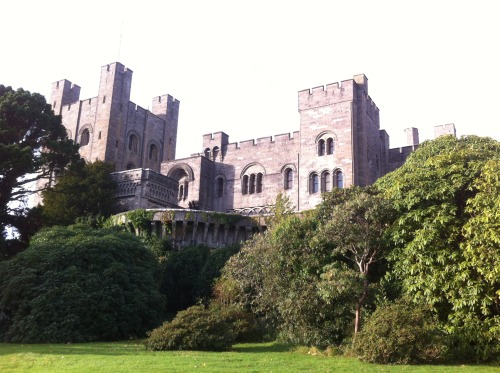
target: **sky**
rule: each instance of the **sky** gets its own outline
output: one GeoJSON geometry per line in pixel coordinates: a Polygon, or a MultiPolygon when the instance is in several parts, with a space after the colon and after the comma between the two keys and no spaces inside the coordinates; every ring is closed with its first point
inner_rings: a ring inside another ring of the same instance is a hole
{"type": "Polygon", "coordinates": [[[133,71],[131,100],[144,108],[149,108],[153,97],[169,93],[180,101],[177,159],[202,151],[202,134],[225,131],[231,143],[299,130],[297,91],[348,79],[363,72],[369,80],[369,94],[380,110],[380,125],[389,133],[391,147],[405,146],[404,128],[418,127],[421,140],[433,138],[433,126],[454,123],[458,134],[488,136],[500,140],[500,125],[497,113],[500,82],[500,23],[498,19],[500,4],[496,0],[454,1],[324,0],[260,0],[244,1],[232,0],[120,1],[27,0],[1,2],[0,63],[0,84],[43,94],[48,102],[52,83],[65,78],[81,87],[80,100],[97,96],[100,67],[118,60],[133,71]]]}

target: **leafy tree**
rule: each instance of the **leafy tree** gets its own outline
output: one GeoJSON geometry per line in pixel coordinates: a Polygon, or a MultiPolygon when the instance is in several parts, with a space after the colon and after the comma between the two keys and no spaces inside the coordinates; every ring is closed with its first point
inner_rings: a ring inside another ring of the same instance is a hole
{"type": "Polygon", "coordinates": [[[457,345],[468,346],[471,358],[485,359],[493,355],[500,344],[500,241],[499,237],[500,217],[498,212],[499,200],[499,178],[500,143],[489,138],[470,136],[459,139],[447,136],[423,144],[407,161],[402,167],[380,180],[376,185],[392,199],[399,216],[390,235],[396,247],[390,257],[393,264],[393,274],[401,283],[403,290],[415,302],[431,305],[439,314],[451,333],[457,335],[457,345]]]}
{"type": "Polygon", "coordinates": [[[272,224],[267,231],[246,242],[239,253],[230,259],[223,270],[223,274],[215,287],[219,302],[228,305],[236,305],[252,311],[256,316],[274,327],[280,339],[290,342],[312,345],[325,346],[341,342],[348,333],[353,315],[352,307],[346,305],[346,297],[351,298],[350,294],[344,293],[333,302],[322,297],[318,288],[319,277],[324,267],[332,261],[330,253],[324,247],[311,245],[317,226],[317,221],[313,215],[305,214],[301,217],[292,215],[284,216],[272,224]]]}
{"type": "Polygon", "coordinates": [[[111,173],[114,169],[114,165],[97,160],[92,163],[88,163],[72,167],[66,170],[57,178],[57,182],[55,186],[44,191],[43,196],[44,204],[42,208],[44,220],[47,225],[67,225],[75,223],[76,219],[80,217],[91,216],[97,216],[108,217],[112,214],[114,206],[114,197],[116,188],[116,184],[111,177],[111,173]]]}
{"type": "Polygon", "coordinates": [[[120,229],[93,229],[85,225],[76,225],[67,227],[56,227],[42,230],[33,237],[28,248],[10,260],[0,263],[0,275],[3,280],[0,284],[0,340],[7,342],[79,342],[103,340],[112,340],[144,336],[146,331],[159,325],[164,303],[158,289],[159,264],[154,257],[135,236],[120,229]]]}
{"type": "MultiPolygon", "coordinates": [[[[327,268],[323,278],[328,278],[332,291],[336,292],[339,290],[334,289],[337,283],[342,288],[346,288],[345,279],[351,278],[348,287],[354,295],[359,290],[355,314],[355,334],[360,330],[361,323],[362,309],[369,295],[370,270],[375,263],[383,258],[388,247],[385,233],[393,219],[393,210],[389,201],[376,194],[371,189],[351,188],[337,190],[326,197],[322,205],[331,204],[330,215],[319,230],[316,239],[332,247],[332,254],[335,256],[339,255],[348,262],[352,262],[354,269],[359,272],[360,276],[349,275],[349,271],[346,267],[342,272],[337,264],[334,268],[327,268]],[[359,288],[356,284],[360,279],[363,285],[359,288]]],[[[325,214],[324,206],[320,213],[325,214]]]]}
{"type": "Polygon", "coordinates": [[[69,163],[79,161],[78,146],[67,138],[66,131],[59,116],[55,115],[43,96],[20,89],[16,91],[11,88],[0,85],[0,231],[3,232],[8,225],[15,227],[22,225],[25,219],[26,207],[23,203],[28,195],[45,187],[36,181],[52,177],[55,171],[63,170],[69,163]]]}

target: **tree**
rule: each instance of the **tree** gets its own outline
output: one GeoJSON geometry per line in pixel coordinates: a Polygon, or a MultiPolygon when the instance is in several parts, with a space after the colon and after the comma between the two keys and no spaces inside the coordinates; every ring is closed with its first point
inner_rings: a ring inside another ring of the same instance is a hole
{"type": "Polygon", "coordinates": [[[321,346],[326,346],[339,343],[349,334],[353,311],[349,300],[353,297],[349,291],[336,296],[334,300],[323,297],[319,288],[320,276],[324,267],[332,262],[331,252],[323,246],[315,245],[313,238],[318,228],[315,214],[304,214],[300,217],[296,215],[284,214],[279,219],[275,219],[269,228],[262,234],[257,235],[245,243],[239,253],[230,258],[223,271],[223,275],[215,287],[219,302],[226,305],[237,305],[252,312],[260,319],[273,328],[281,340],[294,343],[321,346]]]}
{"type": "Polygon", "coordinates": [[[468,349],[467,353],[471,358],[484,359],[496,351],[494,347],[500,345],[500,252],[499,179],[500,143],[489,138],[469,136],[456,139],[450,135],[423,144],[407,161],[402,167],[381,179],[376,185],[392,200],[398,216],[391,233],[395,248],[389,258],[393,265],[393,274],[400,282],[405,293],[416,303],[430,304],[438,313],[449,331],[457,336],[458,345],[468,349]]]}
{"type": "Polygon", "coordinates": [[[26,205],[23,203],[28,195],[45,188],[36,181],[51,177],[55,171],[63,170],[67,165],[80,159],[78,152],[78,146],[68,139],[60,117],[55,115],[42,95],[19,89],[15,91],[10,87],[0,86],[0,231],[3,232],[8,225],[16,227],[22,224],[25,219],[26,205]]]}
{"type": "Polygon", "coordinates": [[[99,216],[108,217],[112,214],[114,205],[114,197],[116,189],[116,183],[111,177],[111,173],[114,169],[114,165],[97,160],[97,161],[72,167],[66,170],[57,178],[57,182],[54,187],[47,189],[43,192],[43,216],[47,225],[68,225],[74,223],[77,218],[88,216],[99,216]]]}
{"type": "Polygon", "coordinates": [[[134,235],[116,227],[112,229],[93,229],[85,225],[75,225],[67,227],[56,227],[42,230],[33,237],[28,248],[11,259],[0,263],[0,340],[7,342],[37,343],[44,342],[77,342],[125,339],[144,336],[147,331],[159,325],[163,310],[164,300],[158,290],[159,263],[134,235]]]}
{"type": "MultiPolygon", "coordinates": [[[[372,265],[383,258],[388,247],[388,242],[385,234],[391,223],[394,215],[390,202],[370,189],[352,188],[348,189],[339,189],[327,196],[323,204],[333,204],[329,217],[320,228],[316,236],[317,240],[332,246],[332,254],[341,256],[348,262],[352,263],[361,276],[362,285],[359,289],[359,294],[356,304],[354,330],[356,334],[360,329],[362,318],[362,309],[368,297],[370,280],[369,276],[372,265]]],[[[351,291],[355,294],[357,280],[355,276],[348,274],[348,269],[339,272],[338,264],[332,268],[328,266],[323,277],[331,283],[329,287],[334,288],[337,282],[344,283],[347,278],[351,278],[350,283],[351,291]]],[[[320,210],[324,215],[324,208],[320,210]]],[[[328,284],[324,283],[323,288],[328,284]]]]}

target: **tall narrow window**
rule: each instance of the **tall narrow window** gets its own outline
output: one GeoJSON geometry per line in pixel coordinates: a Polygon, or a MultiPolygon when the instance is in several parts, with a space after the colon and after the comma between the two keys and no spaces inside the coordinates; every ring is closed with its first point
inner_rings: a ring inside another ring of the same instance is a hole
{"type": "Polygon", "coordinates": [[[333,154],[334,150],[334,142],[332,138],[328,138],[326,142],[327,154],[333,154]]]}
{"type": "Polygon", "coordinates": [[[251,174],[250,177],[249,193],[251,194],[255,193],[256,179],[255,174],[251,174]]]}
{"type": "Polygon", "coordinates": [[[262,183],[263,175],[262,173],[258,173],[257,175],[256,182],[256,191],[257,193],[261,193],[262,191],[262,183]]]}
{"type": "Polygon", "coordinates": [[[153,161],[157,161],[158,159],[158,149],[156,145],[155,144],[151,144],[149,150],[149,159],[153,161]]]}
{"type": "Polygon", "coordinates": [[[341,170],[335,172],[335,186],[338,188],[343,188],[344,185],[343,180],[343,174],[341,170]]]}
{"type": "Polygon", "coordinates": [[[215,146],[212,151],[213,160],[216,161],[219,154],[219,147],[217,146],[215,146]]]}
{"type": "Polygon", "coordinates": [[[322,173],[322,190],[323,192],[327,192],[331,191],[331,176],[329,172],[326,171],[322,173]]]}
{"type": "Polygon", "coordinates": [[[287,168],[284,175],[284,189],[292,189],[293,187],[293,173],[292,169],[288,168],[287,168]]]}
{"type": "Polygon", "coordinates": [[[179,188],[178,199],[181,200],[184,198],[184,185],[180,185],[179,188]]]}
{"type": "Polygon", "coordinates": [[[210,158],[210,152],[211,154],[210,148],[207,148],[204,150],[204,154],[206,158],[210,158]]]}
{"type": "Polygon", "coordinates": [[[85,129],[82,133],[81,135],[80,144],[82,146],[88,145],[90,140],[90,133],[88,129],[85,129]]]}
{"type": "Polygon", "coordinates": [[[131,134],[129,138],[129,142],[128,147],[131,152],[137,153],[138,145],[138,138],[135,134],[131,134]]]}
{"type": "Polygon", "coordinates": [[[222,177],[218,177],[216,181],[216,193],[217,197],[221,197],[223,196],[224,186],[224,180],[222,177]]]}
{"type": "Polygon", "coordinates": [[[310,182],[310,189],[309,189],[311,194],[320,192],[319,191],[319,178],[317,174],[316,173],[312,173],[314,174],[311,174],[309,182],[310,182]]]}
{"type": "Polygon", "coordinates": [[[249,177],[248,175],[244,175],[243,177],[242,190],[242,194],[248,194],[249,186],[249,177]]]}
{"type": "Polygon", "coordinates": [[[318,155],[321,156],[325,155],[325,148],[326,150],[325,143],[325,142],[322,138],[318,143],[318,155]]]}

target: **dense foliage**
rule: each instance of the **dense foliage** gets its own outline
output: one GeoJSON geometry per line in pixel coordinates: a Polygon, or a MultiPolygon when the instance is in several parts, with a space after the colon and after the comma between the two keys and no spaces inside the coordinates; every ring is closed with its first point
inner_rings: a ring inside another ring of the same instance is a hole
{"type": "Polygon", "coordinates": [[[24,232],[27,208],[25,204],[26,197],[34,191],[42,189],[44,185],[34,183],[39,179],[51,177],[57,171],[63,170],[68,164],[79,161],[78,146],[67,138],[66,131],[59,116],[55,115],[43,96],[36,93],[31,93],[22,89],[14,90],[10,87],[0,86],[0,233],[0,249],[6,250],[3,240],[3,234],[5,227],[10,225],[19,229],[21,234],[21,239],[26,243],[29,237],[25,237],[24,232]]]}
{"type": "Polygon", "coordinates": [[[446,351],[443,334],[440,330],[438,321],[426,306],[418,306],[401,301],[380,307],[373,313],[364,326],[363,330],[355,337],[353,351],[362,360],[369,362],[383,364],[401,364],[433,362],[443,358],[446,351]]]}
{"type": "Polygon", "coordinates": [[[114,171],[114,166],[98,160],[92,163],[81,164],[72,167],[64,171],[57,179],[57,184],[53,187],[48,189],[43,192],[43,202],[42,213],[45,225],[67,225],[75,223],[76,219],[87,216],[94,216],[109,217],[113,212],[116,184],[113,180],[110,174],[114,171]]]}
{"type": "Polygon", "coordinates": [[[481,360],[491,358],[499,353],[500,339],[500,176],[500,143],[491,139],[470,136],[459,139],[450,136],[446,136],[424,144],[412,155],[402,167],[380,180],[376,185],[392,200],[398,216],[392,231],[392,240],[396,246],[389,258],[393,267],[392,277],[400,283],[405,294],[416,303],[428,304],[434,308],[455,340],[453,348],[464,357],[481,360]]]}
{"type": "Polygon", "coordinates": [[[196,305],[178,313],[174,320],[170,322],[166,322],[161,326],[155,329],[149,333],[149,337],[146,341],[146,347],[151,350],[192,350],[221,351],[229,349],[236,340],[237,333],[233,322],[224,317],[221,313],[208,309],[200,305],[196,305]]]}
{"type": "Polygon", "coordinates": [[[200,245],[183,248],[179,251],[169,251],[163,259],[162,265],[163,271],[163,279],[161,288],[167,299],[166,311],[174,313],[187,308],[202,300],[206,300],[211,297],[214,282],[220,275],[222,269],[229,258],[239,250],[239,246],[237,245],[214,249],[205,246],[200,245]]]}
{"type": "Polygon", "coordinates": [[[145,332],[159,324],[164,302],[158,290],[159,265],[157,261],[135,236],[118,229],[95,229],[82,225],[58,227],[43,230],[33,237],[28,249],[8,261],[0,263],[0,339],[9,342],[75,342],[122,339],[143,336],[145,332]]]}

